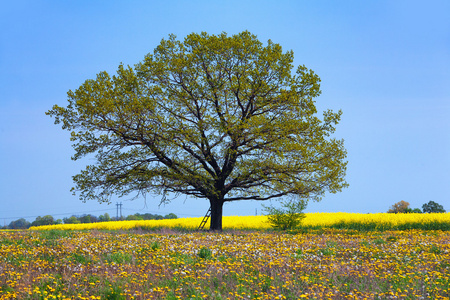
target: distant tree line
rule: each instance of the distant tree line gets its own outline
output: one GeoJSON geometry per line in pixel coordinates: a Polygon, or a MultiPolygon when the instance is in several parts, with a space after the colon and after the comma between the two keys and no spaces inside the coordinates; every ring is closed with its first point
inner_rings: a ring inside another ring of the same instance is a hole
{"type": "Polygon", "coordinates": [[[419,208],[413,208],[415,209],[410,208],[410,204],[407,202],[402,200],[398,202],[391,206],[391,207],[388,211],[388,213],[444,213],[446,212],[442,205],[439,204],[433,201],[429,201],[429,202],[422,205],[422,210],[419,208]]]}
{"type": "Polygon", "coordinates": [[[32,223],[23,218],[13,221],[9,225],[1,227],[4,229],[27,229],[32,226],[54,225],[59,224],[71,224],[88,223],[105,222],[121,220],[150,220],[173,219],[179,218],[174,213],[170,213],[164,216],[157,214],[146,213],[144,214],[137,213],[133,215],[129,215],[125,218],[120,218],[112,217],[107,213],[104,214],[97,217],[91,214],[85,214],[80,216],[72,215],[71,217],[60,219],[54,219],[52,215],[38,216],[32,223]]]}

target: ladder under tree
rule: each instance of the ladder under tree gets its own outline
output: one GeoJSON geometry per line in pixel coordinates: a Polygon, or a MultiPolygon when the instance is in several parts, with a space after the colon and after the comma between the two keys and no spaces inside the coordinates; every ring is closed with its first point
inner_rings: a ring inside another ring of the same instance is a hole
{"type": "Polygon", "coordinates": [[[203,219],[200,224],[197,230],[203,230],[205,225],[206,225],[207,222],[211,215],[211,207],[209,207],[209,208],[203,219]]]}

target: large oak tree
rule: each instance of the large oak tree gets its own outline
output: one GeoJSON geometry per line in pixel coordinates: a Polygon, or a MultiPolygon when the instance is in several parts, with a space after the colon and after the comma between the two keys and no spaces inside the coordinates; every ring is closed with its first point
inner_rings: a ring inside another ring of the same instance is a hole
{"type": "Polygon", "coordinates": [[[75,190],[83,201],[93,199],[107,203],[113,195],[157,193],[161,195],[182,194],[209,201],[211,206],[211,230],[222,230],[222,209],[225,201],[264,200],[281,197],[320,200],[325,192],[335,193],[345,187],[346,153],[342,141],[331,137],[342,112],[325,111],[322,118],[318,118],[314,98],[320,95],[320,78],[312,71],[301,65],[293,71],[293,51],[283,52],[281,46],[270,41],[264,46],[254,35],[246,31],[232,36],[223,33],[219,35],[190,34],[182,42],[171,35],[134,67],[120,65],[115,76],[100,72],[94,80],[86,80],[76,91],[68,91],[68,107],[54,106],[47,114],[54,117],[56,124],[62,123],[62,128],[70,131],[75,151],[74,160],[95,153],[96,162],[74,177],[75,190]]]}

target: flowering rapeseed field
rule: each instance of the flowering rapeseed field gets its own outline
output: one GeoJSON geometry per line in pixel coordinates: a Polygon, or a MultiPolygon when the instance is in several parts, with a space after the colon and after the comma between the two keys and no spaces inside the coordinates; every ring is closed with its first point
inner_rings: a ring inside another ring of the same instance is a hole
{"type": "Polygon", "coordinates": [[[91,231],[0,231],[0,299],[303,299],[448,299],[450,292],[450,231],[419,230],[397,231],[365,231],[328,229],[312,230],[302,234],[291,234],[262,231],[242,231],[232,230],[221,233],[198,232],[182,233],[167,229],[158,232],[91,231]]]}
{"type": "MultiPolygon", "coordinates": [[[[303,228],[322,228],[326,227],[330,228],[374,230],[405,229],[435,229],[450,230],[450,213],[426,214],[393,214],[387,213],[369,214],[347,213],[307,213],[302,225],[303,228]]],[[[56,229],[67,230],[86,230],[90,229],[107,230],[117,230],[121,229],[125,230],[137,228],[149,229],[156,228],[173,228],[196,229],[203,218],[182,218],[180,219],[150,220],[142,221],[131,221],[109,222],[78,224],[67,224],[33,227],[29,229],[44,230],[52,230],[56,229]]],[[[266,216],[229,216],[223,218],[223,229],[248,229],[257,230],[270,228],[266,216]]]]}

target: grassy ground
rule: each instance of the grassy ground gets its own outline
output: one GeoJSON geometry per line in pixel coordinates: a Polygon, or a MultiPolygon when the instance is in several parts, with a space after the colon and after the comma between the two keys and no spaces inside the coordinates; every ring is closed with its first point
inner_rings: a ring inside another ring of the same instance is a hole
{"type": "Polygon", "coordinates": [[[429,230],[387,231],[364,231],[328,229],[315,230],[311,229],[295,234],[258,231],[238,231],[230,230],[220,233],[179,232],[168,229],[154,233],[130,231],[9,231],[0,232],[0,299],[300,299],[447,299],[450,295],[450,232],[429,230]]]}

